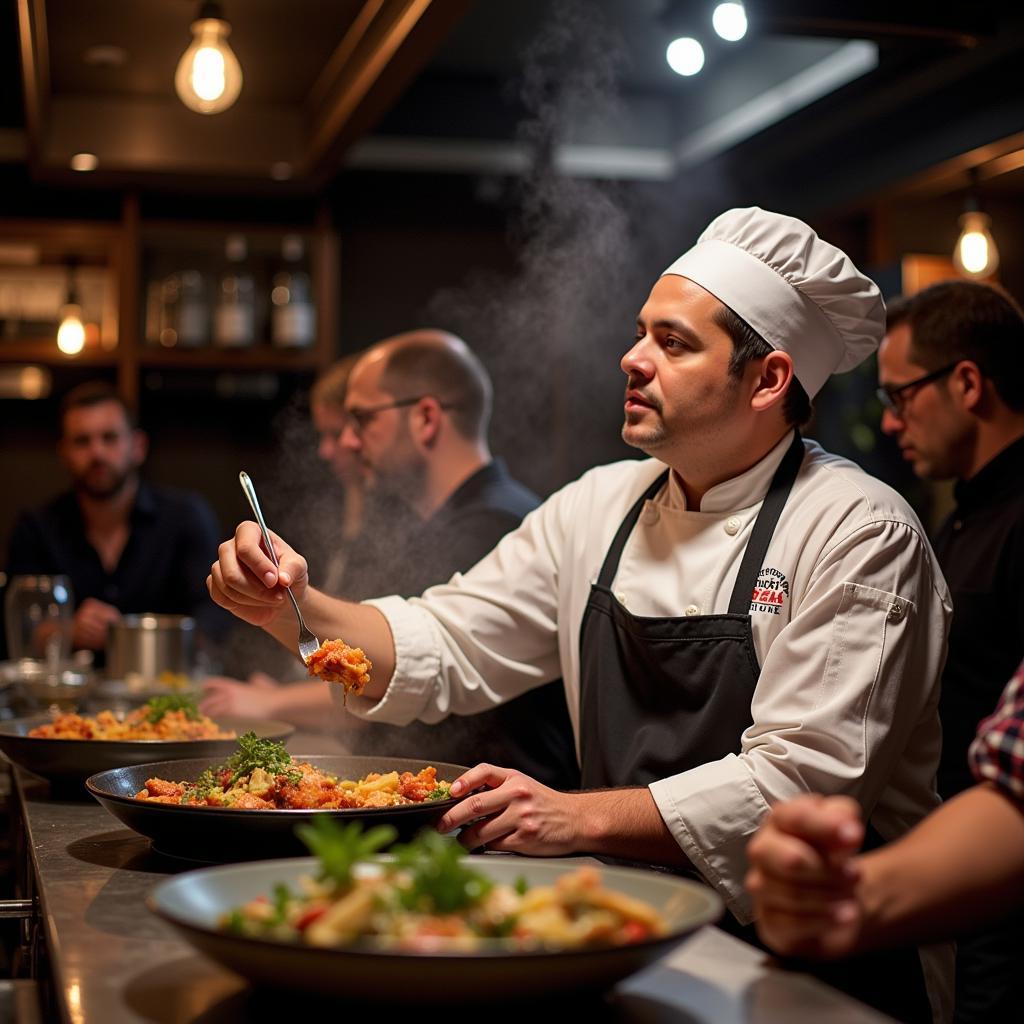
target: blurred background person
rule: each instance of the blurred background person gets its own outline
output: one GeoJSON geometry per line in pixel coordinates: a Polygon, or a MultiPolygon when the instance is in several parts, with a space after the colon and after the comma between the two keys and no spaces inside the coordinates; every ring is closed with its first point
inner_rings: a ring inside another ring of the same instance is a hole
{"type": "MultiPolygon", "coordinates": [[[[980,282],[946,281],[889,305],[886,336],[879,350],[879,397],[883,404],[882,431],[894,438],[919,478],[954,481],[955,506],[932,540],[953,599],[953,615],[939,703],[943,743],[937,783],[942,799],[950,799],[973,785],[966,756],[979,722],[995,705],[1002,686],[1024,654],[1024,603],[1019,596],[1024,569],[1024,318],[1017,303],[1002,290],[980,282]]],[[[1013,920],[957,939],[956,1018],[960,1024],[1006,1019],[1005,1013],[1024,1004],[1024,926],[1013,920]]]]}
{"type": "Polygon", "coordinates": [[[70,391],[61,402],[59,456],[71,479],[71,488],[42,507],[21,513],[10,536],[7,565],[9,574],[65,574],[70,578],[75,602],[72,648],[103,652],[111,626],[124,614],[149,612],[193,616],[205,637],[220,637],[231,621],[209,598],[204,583],[209,564],[216,557],[219,528],[211,509],[200,495],[174,490],[141,480],[140,473],[149,443],[116,390],[104,382],[87,382],[70,391]]]}
{"type": "MultiPolygon", "coordinates": [[[[382,531],[375,513],[345,562],[338,593],[354,601],[390,593],[411,598],[475,564],[540,501],[537,496],[512,478],[501,461],[491,457],[487,438],[492,402],[492,384],[482,364],[461,339],[440,330],[417,330],[383,340],[362,354],[348,377],[341,434],[330,440],[338,420],[320,417],[320,456],[347,470],[346,453],[357,462],[372,505],[388,518],[382,531]]],[[[482,715],[449,717],[435,724],[416,723],[401,727],[362,723],[348,715],[345,741],[354,753],[397,754],[470,765],[484,758],[518,768],[549,784],[574,789],[579,780],[574,741],[562,684],[557,680],[482,715]]],[[[334,705],[327,684],[308,680],[281,687],[261,676],[251,685],[224,678],[207,680],[202,708],[209,714],[265,714],[308,726],[332,721],[334,705]]]]}

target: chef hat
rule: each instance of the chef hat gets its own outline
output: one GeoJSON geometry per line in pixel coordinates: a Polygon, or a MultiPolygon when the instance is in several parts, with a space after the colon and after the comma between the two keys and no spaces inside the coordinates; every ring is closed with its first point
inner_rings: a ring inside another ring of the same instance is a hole
{"type": "Polygon", "coordinates": [[[752,207],[728,210],[713,220],[692,247],[663,272],[686,277],[712,293],[752,327],[772,347],[790,354],[797,378],[812,398],[833,372],[847,371],[860,363],[878,347],[885,330],[885,311],[879,290],[840,249],[820,239],[808,225],[794,218],[752,207]]]}

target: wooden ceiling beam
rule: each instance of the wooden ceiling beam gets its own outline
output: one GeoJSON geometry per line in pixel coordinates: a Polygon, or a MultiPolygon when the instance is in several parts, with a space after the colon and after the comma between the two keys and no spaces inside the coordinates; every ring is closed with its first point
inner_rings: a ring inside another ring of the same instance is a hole
{"type": "Polygon", "coordinates": [[[46,23],[45,0],[17,0],[18,27],[25,109],[29,162],[36,166],[44,148],[49,108],[50,73],[49,62],[49,50],[46,23]]]}
{"type": "Polygon", "coordinates": [[[328,64],[331,80],[322,75],[315,88],[319,102],[311,114],[304,175],[323,183],[336,171],[344,149],[369,129],[394,101],[404,87],[433,54],[470,6],[471,0],[368,0],[361,14],[340,44],[328,64]],[[374,8],[369,21],[368,8],[374,8]],[[357,31],[356,23],[365,22],[357,31]]]}

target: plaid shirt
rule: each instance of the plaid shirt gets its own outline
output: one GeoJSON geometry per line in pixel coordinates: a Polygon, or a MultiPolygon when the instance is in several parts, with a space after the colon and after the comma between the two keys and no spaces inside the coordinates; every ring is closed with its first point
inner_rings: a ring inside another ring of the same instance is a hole
{"type": "Polygon", "coordinates": [[[1017,803],[1024,805],[1024,662],[1022,662],[1004,690],[994,713],[981,722],[969,751],[971,770],[978,781],[990,781],[1017,803]]]}

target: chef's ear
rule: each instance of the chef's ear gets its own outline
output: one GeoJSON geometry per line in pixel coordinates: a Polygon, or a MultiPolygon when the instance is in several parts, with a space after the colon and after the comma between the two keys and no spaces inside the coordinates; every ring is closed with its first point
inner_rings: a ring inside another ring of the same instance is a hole
{"type": "Polygon", "coordinates": [[[774,350],[761,361],[759,377],[754,381],[755,387],[751,399],[751,409],[757,412],[767,411],[782,402],[794,377],[792,360],[788,353],[774,350]]]}

